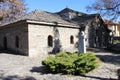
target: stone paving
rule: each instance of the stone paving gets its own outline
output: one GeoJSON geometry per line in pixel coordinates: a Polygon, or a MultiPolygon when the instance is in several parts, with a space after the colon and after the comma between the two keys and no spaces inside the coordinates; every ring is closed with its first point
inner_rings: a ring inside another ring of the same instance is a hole
{"type": "Polygon", "coordinates": [[[55,74],[47,73],[46,68],[42,66],[41,61],[46,58],[43,56],[34,57],[34,58],[23,56],[10,54],[0,53],[0,80],[117,80],[117,76],[116,71],[119,67],[120,69],[120,54],[114,54],[107,52],[97,52],[96,50],[96,54],[101,60],[102,61],[100,67],[90,72],[83,77],[83,76],[64,75],[60,74],[55,74]]]}

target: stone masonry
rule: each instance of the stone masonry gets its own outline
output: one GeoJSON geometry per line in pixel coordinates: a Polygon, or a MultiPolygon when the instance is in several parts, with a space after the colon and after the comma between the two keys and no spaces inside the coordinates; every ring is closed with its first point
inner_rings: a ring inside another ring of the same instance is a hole
{"type": "Polygon", "coordinates": [[[60,51],[71,52],[77,52],[79,47],[81,46],[79,42],[79,36],[82,34],[80,34],[83,30],[84,34],[85,32],[86,38],[85,40],[87,44],[85,45],[88,47],[101,47],[105,46],[105,43],[108,44],[108,41],[106,36],[109,36],[109,32],[110,32],[105,26],[100,16],[101,15],[93,14],[91,15],[72,10],[68,8],[65,8],[65,9],[59,12],[55,13],[45,12],[47,11],[36,10],[25,15],[12,22],[7,23],[3,24],[0,25],[0,49],[3,51],[10,51],[16,53],[14,54],[19,54],[31,56],[45,55],[49,53],[56,53],[60,51]]]}

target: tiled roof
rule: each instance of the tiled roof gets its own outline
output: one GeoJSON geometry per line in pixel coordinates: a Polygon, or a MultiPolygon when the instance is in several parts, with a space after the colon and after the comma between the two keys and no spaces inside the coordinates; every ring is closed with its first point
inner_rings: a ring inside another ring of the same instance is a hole
{"type": "Polygon", "coordinates": [[[80,25],[82,24],[86,25],[89,21],[91,24],[91,21],[95,20],[95,18],[99,17],[97,18],[101,19],[100,14],[88,14],[80,12],[67,8],[66,8],[62,10],[60,10],[62,11],[55,13],[59,15],[66,20],[74,22],[80,25]],[[72,15],[72,19],[71,17],[72,15]],[[66,15],[67,15],[67,16],[66,17],[66,15]]]}
{"type": "Polygon", "coordinates": [[[84,13],[70,9],[71,8],[66,8],[56,13],[59,14],[69,12],[75,13],[83,15],[86,15],[86,13],[84,13]]]}
{"type": "Polygon", "coordinates": [[[78,23],[79,24],[85,24],[85,26],[87,22],[88,24],[90,21],[90,23],[96,19],[96,15],[97,17],[98,15],[99,19],[103,20],[99,17],[101,15],[95,14],[89,14],[91,15],[87,15],[79,16],[77,17],[72,19],[72,21],[74,21],[78,23]]]}
{"type": "MultiPolygon", "coordinates": [[[[91,15],[83,13],[76,11],[73,10],[68,8],[66,8],[62,10],[61,11],[56,13],[52,13],[40,10],[36,10],[29,13],[21,17],[18,17],[18,19],[12,22],[7,23],[8,24],[23,20],[29,20],[43,22],[52,23],[56,23],[64,25],[69,25],[71,27],[75,26],[78,27],[83,23],[86,25],[87,22],[90,22],[90,20],[94,19],[96,15],[99,15],[97,14],[89,14],[91,15]],[[69,19],[64,18],[66,17],[59,15],[66,12],[70,12],[75,13],[76,15],[76,17],[69,19]],[[79,15],[77,15],[77,14],[81,14],[79,15]]],[[[4,24],[2,25],[6,25],[6,23],[4,24]]]]}
{"type": "Polygon", "coordinates": [[[106,24],[114,25],[114,24],[118,25],[119,23],[108,20],[105,19],[104,22],[106,24]]]}
{"type": "Polygon", "coordinates": [[[31,12],[28,14],[18,19],[21,20],[26,20],[24,19],[33,20],[45,22],[56,22],[62,24],[69,25],[73,26],[71,25],[75,26],[79,26],[77,24],[69,22],[69,21],[63,19],[63,18],[56,14],[52,13],[39,10],[34,10],[36,11],[31,12]]]}

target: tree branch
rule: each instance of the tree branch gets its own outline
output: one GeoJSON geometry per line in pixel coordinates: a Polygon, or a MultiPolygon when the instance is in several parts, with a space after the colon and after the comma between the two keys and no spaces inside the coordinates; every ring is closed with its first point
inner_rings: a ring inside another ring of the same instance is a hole
{"type": "Polygon", "coordinates": [[[118,7],[119,5],[120,7],[120,3],[118,4],[114,7],[114,9],[118,7]]]}

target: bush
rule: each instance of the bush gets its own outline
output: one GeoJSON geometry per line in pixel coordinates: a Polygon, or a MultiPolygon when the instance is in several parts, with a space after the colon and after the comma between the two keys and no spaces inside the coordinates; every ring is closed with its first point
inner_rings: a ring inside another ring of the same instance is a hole
{"type": "Polygon", "coordinates": [[[98,61],[99,61],[97,57],[92,53],[87,53],[85,54],[80,54],[77,60],[74,61],[74,63],[76,67],[76,74],[83,75],[84,75],[90,71],[98,67],[98,61]]]}
{"type": "Polygon", "coordinates": [[[49,68],[49,70],[54,73],[58,73],[73,74],[80,75],[84,75],[88,72],[98,67],[98,61],[99,61],[97,57],[92,53],[81,54],[79,55],[76,53],[69,53],[62,52],[58,53],[56,56],[52,57],[54,56],[49,56],[46,60],[42,61],[42,64],[46,66],[48,70],[49,68]]]}
{"type": "Polygon", "coordinates": [[[117,44],[120,43],[120,40],[113,40],[113,44],[117,44]]]}

